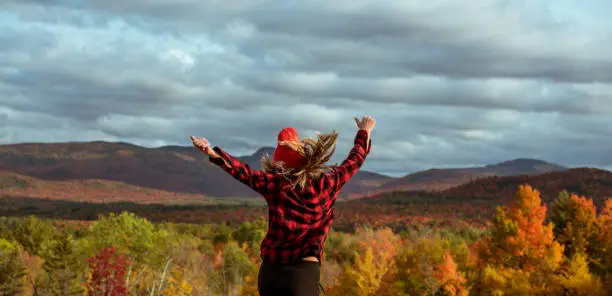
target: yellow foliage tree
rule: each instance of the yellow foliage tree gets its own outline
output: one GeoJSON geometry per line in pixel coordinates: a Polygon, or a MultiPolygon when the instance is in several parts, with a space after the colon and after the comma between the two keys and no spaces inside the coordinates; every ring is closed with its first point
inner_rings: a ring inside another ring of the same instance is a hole
{"type": "Polygon", "coordinates": [[[359,238],[356,247],[357,254],[354,263],[345,266],[344,271],[339,278],[339,286],[332,288],[329,292],[330,295],[352,295],[361,296],[376,295],[382,287],[386,275],[393,272],[395,263],[394,258],[397,252],[398,240],[389,227],[381,230],[375,231],[368,229],[359,230],[356,236],[359,238]]]}
{"type": "Polygon", "coordinates": [[[473,294],[475,295],[490,296],[533,296],[528,273],[522,270],[500,267],[495,267],[486,265],[480,272],[479,284],[473,294]]]}
{"type": "Polygon", "coordinates": [[[193,288],[184,278],[182,273],[178,270],[174,270],[171,275],[168,279],[166,288],[163,292],[163,295],[172,296],[189,296],[193,295],[193,288]]]}
{"type": "Polygon", "coordinates": [[[351,291],[350,295],[361,295],[366,296],[375,294],[380,286],[384,275],[388,270],[388,266],[385,266],[385,262],[382,262],[376,259],[372,247],[368,247],[363,255],[357,257],[355,265],[346,269],[345,283],[350,282],[348,291],[351,291]]]}
{"type": "Polygon", "coordinates": [[[257,277],[252,275],[247,275],[244,280],[244,282],[242,286],[241,287],[239,294],[241,296],[247,296],[258,295],[258,288],[257,277]]]}
{"type": "Polygon", "coordinates": [[[567,257],[571,258],[576,253],[588,254],[591,253],[591,242],[595,240],[597,221],[596,210],[592,199],[588,199],[585,197],[572,194],[568,203],[567,212],[567,221],[565,227],[561,231],[559,237],[559,241],[564,244],[567,257]]]}
{"type": "MultiPolygon", "coordinates": [[[[258,295],[258,282],[259,260],[256,258],[250,258],[252,264],[252,268],[248,271],[244,278],[242,285],[241,284],[239,295],[241,296],[245,296],[258,295]]],[[[244,251],[248,253],[248,248],[243,246],[244,251]]]]}
{"type": "Polygon", "coordinates": [[[592,260],[593,272],[602,276],[609,294],[612,294],[612,198],[608,198],[605,202],[604,208],[601,211],[597,220],[598,233],[593,244],[593,254],[591,260],[592,260]]]}
{"type": "Polygon", "coordinates": [[[576,253],[572,258],[567,266],[563,270],[559,278],[560,283],[569,294],[565,295],[586,296],[602,296],[606,295],[601,280],[596,276],[590,273],[586,256],[580,253],[576,253]]]}
{"type": "Polygon", "coordinates": [[[435,277],[436,270],[444,261],[444,255],[448,249],[448,242],[440,238],[428,237],[423,237],[418,239],[411,241],[402,248],[397,257],[397,272],[394,281],[396,285],[396,290],[399,295],[409,295],[422,296],[431,295],[440,290],[440,281],[435,277]]]}

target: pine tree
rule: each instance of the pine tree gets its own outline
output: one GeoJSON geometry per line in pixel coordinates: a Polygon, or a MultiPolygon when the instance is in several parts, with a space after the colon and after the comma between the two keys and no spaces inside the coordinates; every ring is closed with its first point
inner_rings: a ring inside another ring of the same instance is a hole
{"type": "Polygon", "coordinates": [[[47,274],[49,279],[49,289],[52,295],[63,296],[78,295],[82,295],[84,290],[80,285],[79,264],[78,260],[73,251],[73,243],[71,235],[67,233],[61,233],[55,240],[45,259],[43,267],[47,274]]]}
{"type": "Polygon", "coordinates": [[[553,202],[551,209],[550,216],[550,220],[554,226],[554,234],[557,238],[565,228],[567,226],[569,211],[570,195],[568,191],[564,190],[565,191],[560,192],[557,198],[553,202]]]}
{"type": "Polygon", "coordinates": [[[43,256],[49,242],[57,232],[53,225],[48,220],[44,220],[35,216],[31,216],[18,223],[14,232],[13,233],[16,241],[19,242],[28,253],[38,256],[43,256]]]}

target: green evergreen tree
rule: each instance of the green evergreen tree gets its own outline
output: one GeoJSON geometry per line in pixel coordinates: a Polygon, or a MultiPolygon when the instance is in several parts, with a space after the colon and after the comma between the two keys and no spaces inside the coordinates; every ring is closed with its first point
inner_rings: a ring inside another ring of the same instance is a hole
{"type": "Polygon", "coordinates": [[[42,257],[48,245],[48,243],[57,233],[57,231],[49,221],[38,218],[34,216],[29,217],[24,219],[17,224],[13,235],[16,241],[19,242],[28,253],[42,257]]]}
{"type": "Polygon", "coordinates": [[[17,227],[17,226],[21,219],[14,217],[0,217],[0,239],[4,239],[8,241],[12,241],[15,240],[14,236],[14,232],[17,227]]]}
{"type": "Polygon", "coordinates": [[[73,240],[71,235],[67,233],[61,233],[54,241],[47,255],[44,259],[45,261],[43,267],[48,276],[48,284],[51,295],[58,296],[82,295],[84,291],[83,287],[80,285],[81,281],[81,274],[79,271],[79,261],[73,250],[73,240]]]}
{"type": "Polygon", "coordinates": [[[550,222],[552,222],[554,227],[552,232],[557,239],[566,227],[568,222],[569,217],[570,197],[570,193],[565,190],[559,193],[557,198],[553,202],[550,213],[550,222]]]}

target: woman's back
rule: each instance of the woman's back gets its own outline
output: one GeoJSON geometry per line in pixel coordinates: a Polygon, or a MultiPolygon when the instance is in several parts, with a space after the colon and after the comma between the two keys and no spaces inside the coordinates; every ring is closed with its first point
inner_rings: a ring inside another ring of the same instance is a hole
{"type": "Polygon", "coordinates": [[[320,262],[324,246],[324,242],[329,230],[333,217],[333,206],[341,189],[363,164],[369,152],[371,139],[366,131],[360,129],[355,137],[354,146],[344,162],[315,180],[311,179],[307,180],[304,186],[295,186],[291,179],[279,174],[256,170],[252,170],[248,165],[233,157],[218,147],[213,148],[221,157],[209,159],[214,163],[218,165],[238,180],[249,186],[264,197],[268,205],[269,218],[268,220],[269,228],[261,246],[261,257],[265,262],[276,263],[289,263],[307,256],[315,256],[320,262]]]}
{"type": "Polygon", "coordinates": [[[359,128],[349,155],[340,165],[332,167],[323,166],[334,152],[328,153],[326,149],[335,144],[336,135],[319,136],[319,141],[307,142],[305,146],[297,141],[297,133],[293,128],[284,129],[279,135],[279,145],[275,151],[274,161],[264,158],[264,170],[254,170],[218,147],[211,148],[206,140],[192,137],[195,145],[209,155],[209,160],[219,166],[236,179],[250,187],[264,197],[268,205],[268,231],[261,245],[262,265],[260,269],[258,284],[260,295],[318,295],[320,268],[326,238],[334,217],[334,205],[341,190],[346,183],[361,167],[370,151],[371,142],[370,133],[375,124],[373,119],[367,116],[361,121],[355,119],[359,128]],[[323,173],[323,168],[328,168],[329,172],[323,173]]]}

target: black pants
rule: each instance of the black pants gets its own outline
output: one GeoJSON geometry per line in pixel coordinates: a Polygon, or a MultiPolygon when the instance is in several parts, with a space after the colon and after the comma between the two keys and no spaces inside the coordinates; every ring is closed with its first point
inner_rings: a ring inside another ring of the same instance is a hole
{"type": "Polygon", "coordinates": [[[260,296],[320,296],[320,267],[319,262],[300,261],[292,264],[275,265],[264,263],[261,264],[258,276],[258,288],[260,296]]]}

